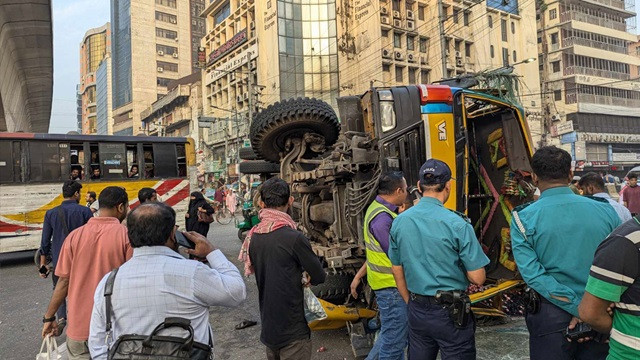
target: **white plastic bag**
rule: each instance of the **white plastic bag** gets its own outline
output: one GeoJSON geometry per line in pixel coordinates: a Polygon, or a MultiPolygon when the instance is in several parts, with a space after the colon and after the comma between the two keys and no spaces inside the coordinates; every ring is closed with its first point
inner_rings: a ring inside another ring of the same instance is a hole
{"type": "Polygon", "coordinates": [[[309,287],[304,287],[304,303],[305,317],[308,323],[310,323],[314,321],[326,319],[327,315],[319,300],[317,298],[313,293],[309,287]]]}
{"type": "Polygon", "coordinates": [[[43,340],[40,350],[36,357],[36,360],[58,360],[63,359],[58,349],[57,342],[55,338],[47,335],[43,340]]]}

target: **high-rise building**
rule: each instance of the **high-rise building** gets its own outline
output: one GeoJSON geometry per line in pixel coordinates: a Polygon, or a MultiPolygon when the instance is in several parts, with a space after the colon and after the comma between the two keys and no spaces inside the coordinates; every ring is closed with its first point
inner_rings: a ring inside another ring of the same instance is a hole
{"type": "MultiPolygon", "coordinates": [[[[629,54],[638,57],[636,58],[640,58],[640,34],[634,43],[633,41],[629,46],[629,54]]],[[[636,66],[631,66],[630,70],[630,74],[632,79],[638,78],[640,75],[640,65],[636,66]]]]}
{"type": "Polygon", "coordinates": [[[81,97],[81,125],[80,129],[83,134],[96,134],[97,130],[96,115],[96,72],[100,63],[110,51],[111,46],[110,27],[110,23],[106,24],[98,28],[91,29],[87,31],[80,45],[80,80],[78,92],[81,97]]]}
{"type": "Polygon", "coordinates": [[[176,0],[111,0],[112,41],[113,131],[116,135],[134,135],[142,132],[143,128],[140,117],[141,112],[167,93],[167,85],[173,80],[183,77],[192,73],[197,53],[193,49],[194,38],[201,36],[197,11],[203,7],[203,0],[180,1],[176,0]]]}
{"type": "Polygon", "coordinates": [[[96,112],[97,134],[102,135],[113,135],[112,107],[112,68],[111,58],[108,53],[98,67],[96,74],[96,112]]]}
{"type": "Polygon", "coordinates": [[[571,152],[576,164],[576,170],[619,170],[640,162],[640,82],[631,75],[640,65],[640,59],[629,52],[630,44],[637,41],[637,36],[629,31],[635,28],[634,2],[630,0],[561,0],[541,2],[538,11],[538,40],[540,51],[540,69],[543,99],[544,129],[548,135],[543,143],[558,145],[571,152]]]}
{"type": "Polygon", "coordinates": [[[389,86],[432,82],[442,78],[475,73],[512,66],[515,73],[522,76],[522,103],[529,110],[539,111],[539,77],[536,64],[529,61],[537,59],[535,8],[533,0],[510,1],[490,0],[486,2],[442,0],[442,30],[439,26],[438,0],[343,1],[327,0],[304,1],[292,0],[239,1],[211,0],[202,14],[206,16],[207,32],[202,44],[208,55],[203,80],[204,114],[222,120],[215,123],[208,142],[214,149],[214,156],[226,163],[234,163],[236,147],[241,146],[246,135],[249,113],[282,99],[300,96],[322,98],[336,108],[336,97],[363,93],[372,86],[389,86]],[[227,159],[223,159],[226,143],[227,159]]]}

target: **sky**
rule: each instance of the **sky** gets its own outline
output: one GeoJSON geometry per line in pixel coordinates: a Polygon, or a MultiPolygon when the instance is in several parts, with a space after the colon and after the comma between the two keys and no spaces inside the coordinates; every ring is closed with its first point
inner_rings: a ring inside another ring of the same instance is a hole
{"type": "MultiPolygon", "coordinates": [[[[79,46],[86,31],[91,28],[100,27],[110,20],[110,0],[52,0],[53,16],[54,74],[54,82],[52,112],[49,133],[65,133],[77,130],[76,87],[79,81],[79,46]]],[[[640,11],[640,0],[636,0],[636,11],[640,11]]]]}

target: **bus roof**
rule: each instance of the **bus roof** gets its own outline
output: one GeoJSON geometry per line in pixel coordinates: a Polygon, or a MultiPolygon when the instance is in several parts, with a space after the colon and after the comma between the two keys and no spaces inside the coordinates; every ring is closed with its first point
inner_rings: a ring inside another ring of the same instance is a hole
{"type": "Polygon", "coordinates": [[[16,133],[0,132],[0,139],[40,140],[65,141],[75,141],[82,142],[86,141],[95,142],[143,142],[166,143],[186,143],[188,138],[182,137],[168,137],[146,136],[126,136],[104,135],[87,135],[35,133],[16,133]]]}

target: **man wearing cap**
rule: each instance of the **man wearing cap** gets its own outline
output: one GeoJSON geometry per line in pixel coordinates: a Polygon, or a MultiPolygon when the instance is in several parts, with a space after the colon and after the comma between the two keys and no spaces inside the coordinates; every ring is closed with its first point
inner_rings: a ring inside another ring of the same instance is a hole
{"type": "Polygon", "coordinates": [[[581,179],[581,177],[579,176],[573,176],[573,177],[570,183],[569,187],[573,192],[574,194],[581,195],[580,188],[579,190],[578,184],[581,179]]]}
{"type": "Polygon", "coordinates": [[[409,358],[413,360],[420,359],[435,360],[439,351],[442,360],[453,359],[463,360],[476,358],[475,339],[475,325],[473,317],[470,313],[465,313],[462,324],[454,320],[445,294],[463,294],[470,282],[481,286],[485,280],[485,267],[489,262],[476,237],[473,228],[463,215],[448,209],[443,205],[448,199],[451,192],[451,171],[448,165],[440,160],[430,159],[421,166],[418,184],[423,196],[418,203],[398,216],[392,224],[389,253],[394,277],[399,291],[408,306],[409,340],[409,358]]]}
{"type": "Polygon", "coordinates": [[[529,332],[529,347],[531,360],[561,359],[606,359],[609,344],[594,340],[570,343],[564,336],[562,330],[568,327],[573,330],[578,323],[578,306],[583,296],[596,247],[622,222],[613,208],[605,199],[576,196],[566,184],[572,179],[570,153],[553,146],[547,146],[539,149],[532,157],[531,164],[533,181],[541,191],[541,196],[537,201],[514,208],[510,229],[514,257],[522,277],[532,290],[532,301],[538,305],[527,307],[526,321],[529,332]]]}

